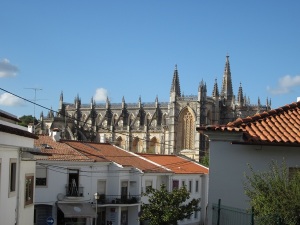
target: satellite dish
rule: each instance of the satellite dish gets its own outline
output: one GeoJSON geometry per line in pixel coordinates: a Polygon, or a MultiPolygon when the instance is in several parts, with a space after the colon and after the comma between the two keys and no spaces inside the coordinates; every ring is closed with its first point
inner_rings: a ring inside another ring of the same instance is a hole
{"type": "Polygon", "coordinates": [[[57,196],[57,200],[62,201],[65,197],[65,195],[61,193],[60,192],[57,196]]]}

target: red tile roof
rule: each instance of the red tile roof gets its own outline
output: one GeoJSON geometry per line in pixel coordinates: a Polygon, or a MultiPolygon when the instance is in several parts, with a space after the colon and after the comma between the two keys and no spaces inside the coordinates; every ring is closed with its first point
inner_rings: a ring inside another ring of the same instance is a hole
{"type": "Polygon", "coordinates": [[[42,153],[46,153],[51,155],[46,159],[43,157],[36,156],[37,159],[44,160],[65,161],[86,161],[90,162],[95,160],[88,157],[67,145],[67,144],[59,142],[54,141],[52,137],[48,136],[37,136],[39,137],[35,142],[35,147],[40,148],[42,153]]]}
{"type": "Polygon", "coordinates": [[[81,152],[89,157],[94,159],[99,157],[103,157],[107,160],[114,162],[125,167],[133,167],[138,169],[144,172],[153,173],[171,173],[168,170],[154,164],[144,159],[133,153],[129,152],[107,143],[96,143],[86,142],[70,141],[64,140],[63,142],[67,144],[71,147],[81,152]]]}
{"type": "Polygon", "coordinates": [[[142,171],[146,172],[163,173],[169,173],[171,172],[153,163],[146,160],[135,154],[108,144],[91,143],[91,147],[92,146],[100,150],[104,154],[105,158],[106,158],[119,164],[123,166],[131,166],[139,169],[142,171]]]}
{"type": "Polygon", "coordinates": [[[197,163],[183,158],[175,155],[167,155],[151,154],[147,154],[139,153],[137,154],[149,160],[161,165],[167,168],[173,172],[177,174],[199,174],[197,173],[204,174],[208,174],[209,171],[208,168],[201,165],[197,163]]]}
{"type": "MultiPolygon", "coordinates": [[[[35,140],[35,147],[40,148],[42,153],[52,154],[46,160],[65,161],[81,161],[114,162],[125,167],[132,167],[148,173],[166,173],[189,174],[193,174],[197,173],[204,174],[208,174],[208,168],[196,163],[178,156],[172,155],[136,154],[119,148],[110,144],[106,143],[78,142],[78,141],[62,140],[58,142],[54,141],[52,137],[48,136],[39,136],[39,139],[35,140]]],[[[39,159],[46,159],[43,157],[36,157],[39,159]]]]}
{"type": "Polygon", "coordinates": [[[217,125],[201,127],[197,128],[197,131],[201,132],[210,131],[220,131],[243,132],[244,134],[243,138],[245,142],[251,143],[270,144],[279,144],[300,145],[300,102],[294,102],[296,103],[289,104],[282,107],[265,112],[249,117],[243,119],[241,118],[222,126],[221,125],[217,125]]]}

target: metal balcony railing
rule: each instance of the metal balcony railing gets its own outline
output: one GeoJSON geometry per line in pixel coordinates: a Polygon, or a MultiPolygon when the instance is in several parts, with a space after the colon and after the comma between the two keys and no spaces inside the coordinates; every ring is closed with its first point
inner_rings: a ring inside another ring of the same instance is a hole
{"type": "Polygon", "coordinates": [[[110,195],[100,194],[97,203],[100,204],[135,204],[140,202],[141,200],[141,196],[139,195],[110,195]]]}
{"type": "Polygon", "coordinates": [[[84,189],[84,187],[78,187],[71,185],[67,185],[65,186],[66,190],[66,196],[69,197],[83,197],[84,189]]]}

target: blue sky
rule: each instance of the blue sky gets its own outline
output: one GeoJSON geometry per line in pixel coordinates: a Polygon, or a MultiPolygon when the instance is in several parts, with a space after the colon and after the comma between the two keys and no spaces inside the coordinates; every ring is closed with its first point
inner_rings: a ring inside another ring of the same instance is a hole
{"type": "Polygon", "coordinates": [[[232,0],[224,1],[184,0],[141,0],[113,1],[91,0],[87,1],[55,0],[50,1],[32,0],[23,1],[11,0],[1,0],[0,25],[1,29],[0,42],[0,108],[17,116],[36,114],[37,118],[42,110],[46,116],[47,110],[10,95],[6,91],[37,103],[57,111],[60,94],[63,90],[64,101],[72,103],[78,94],[83,103],[90,103],[92,96],[100,103],[108,96],[112,103],[121,102],[123,95],[126,102],[137,102],[140,95],[143,102],[153,102],[157,95],[160,102],[169,101],[169,94],[174,68],[177,63],[180,80],[181,90],[185,95],[196,94],[200,80],[206,82],[209,96],[211,95],[214,82],[216,78],[220,89],[224,69],[226,54],[230,56],[234,92],[236,95],[241,81],[245,96],[249,97],[252,104],[256,104],[259,96],[264,105],[268,97],[272,102],[272,109],[294,102],[299,97],[300,81],[300,1],[296,0],[285,1],[257,0],[248,1],[232,0]]]}

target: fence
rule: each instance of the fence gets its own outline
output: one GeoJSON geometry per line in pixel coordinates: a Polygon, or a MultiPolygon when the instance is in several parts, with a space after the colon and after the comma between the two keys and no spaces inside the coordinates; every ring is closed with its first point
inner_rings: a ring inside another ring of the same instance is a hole
{"type": "Polygon", "coordinates": [[[212,209],[212,225],[254,225],[254,220],[253,213],[243,209],[240,209],[227,206],[221,205],[221,201],[220,199],[218,204],[213,204],[212,209]]]}
{"type": "MultiPolygon", "coordinates": [[[[251,210],[246,210],[227,206],[221,205],[221,201],[220,198],[218,204],[213,204],[212,207],[212,225],[263,225],[267,224],[282,225],[287,224],[280,217],[280,216],[276,213],[264,216],[254,216],[253,209],[251,210]]],[[[295,224],[299,224],[300,225],[300,220],[298,220],[295,224]]]]}

